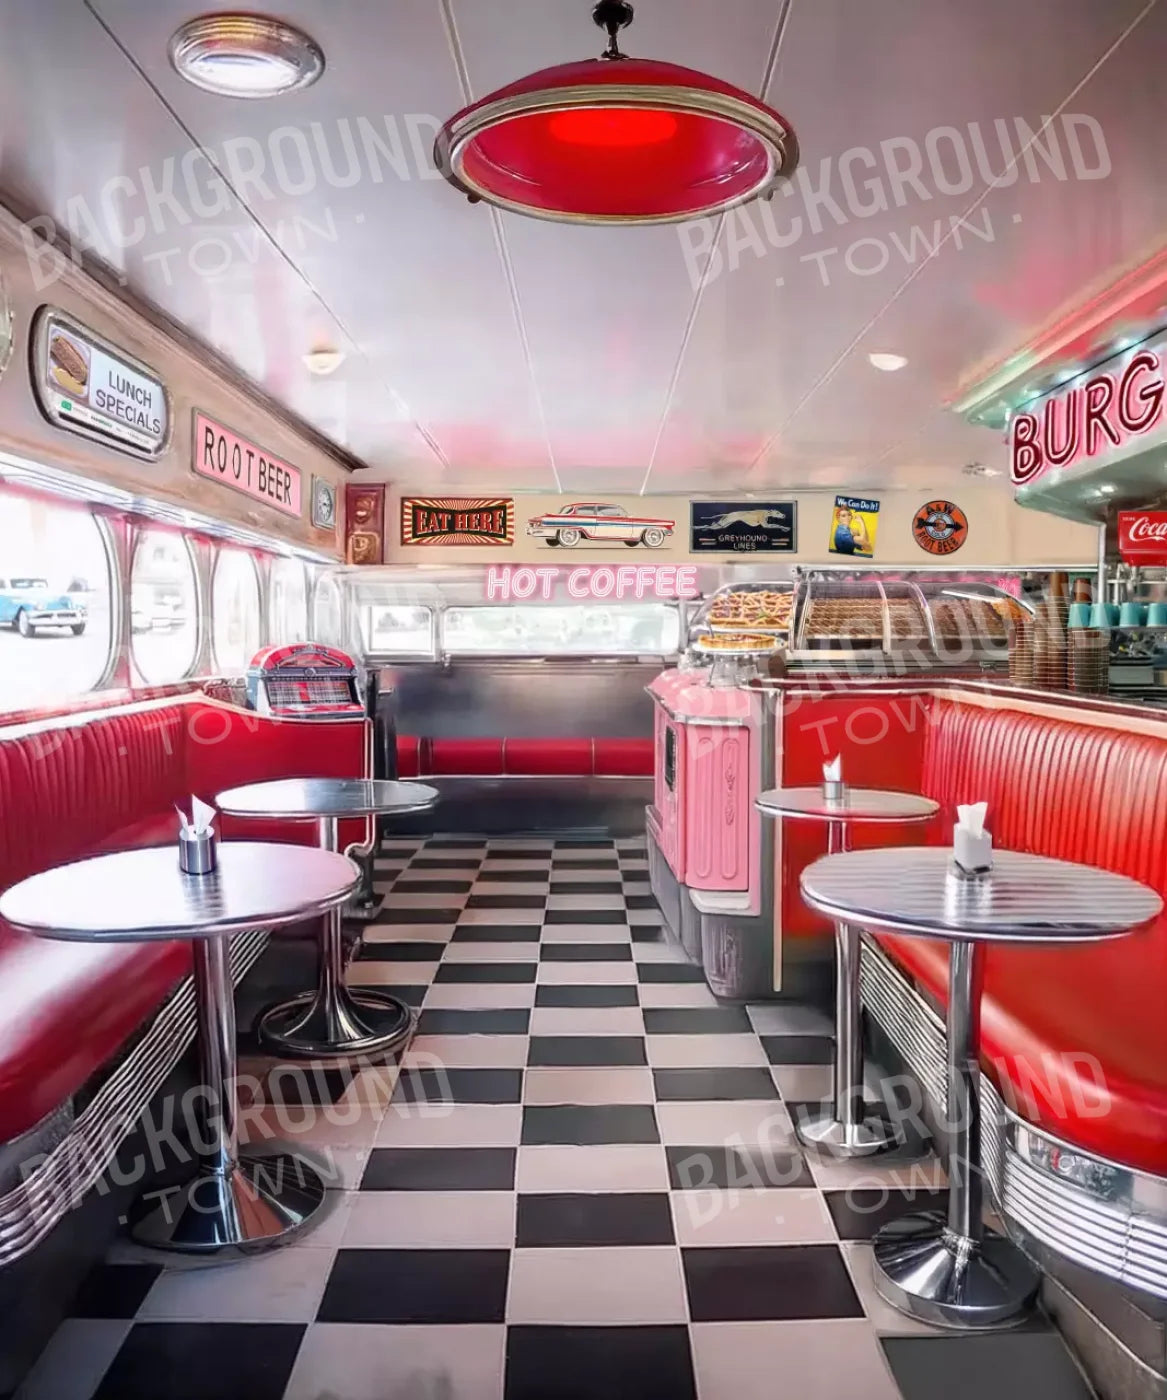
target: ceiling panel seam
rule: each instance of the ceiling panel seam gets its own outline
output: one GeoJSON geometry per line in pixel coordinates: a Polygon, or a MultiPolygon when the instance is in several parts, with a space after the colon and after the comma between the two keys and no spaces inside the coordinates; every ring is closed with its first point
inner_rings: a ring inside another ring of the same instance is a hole
{"type": "MultiPolygon", "coordinates": [[[[496,250],[499,257],[524,360],[545,444],[556,491],[561,493],[563,488],[549,429],[544,401],[536,372],[520,296],[505,229],[500,212],[491,206],[489,212],[496,250]]],[[[463,104],[468,106],[475,100],[453,6],[453,0],[439,0],[448,45],[462,95],[463,104]]]]}
{"type": "Polygon", "coordinates": [[[770,435],[747,469],[752,473],[761,468],[777,440],[819,391],[829,384],[853,352],[956,234],[958,229],[969,222],[970,218],[1043,135],[1048,128],[1096,75],[1160,1],[1149,0],[1145,6],[1108,47],[1049,115],[1045,117],[1040,127],[967,208],[950,222],[949,230],[911,270],[885,304],[867,321],[830,365],[800,398],[787,416],[770,435]]]}
{"type": "MultiPolygon", "coordinates": [[[[642,497],[646,494],[679,382],[683,366],[712,268],[715,263],[714,252],[719,246],[728,216],[723,213],[718,216],[710,253],[694,296],[683,332],[654,439],[639,492],[642,497]]],[[[781,46],[787,30],[794,0],[779,0],[779,11],[770,45],[758,96],[764,101],[777,67],[781,46]]]]}
{"type": "MultiPolygon", "coordinates": [[[[201,151],[247,217],[274,251],[322,308],[347,342],[349,347],[367,363],[376,375],[376,371],[358,341],[312,281],[273,237],[257,214],[238,193],[227,174],[216,160],[212,151],[206,148],[149,76],[128,47],[97,8],[93,0],[84,0],[84,6],[193,147],[201,151]]],[[[382,387],[399,411],[411,421],[415,430],[444,468],[448,470],[449,464],[439,445],[421,423],[417,421],[404,398],[392,385],[381,380],[382,387]]]]}

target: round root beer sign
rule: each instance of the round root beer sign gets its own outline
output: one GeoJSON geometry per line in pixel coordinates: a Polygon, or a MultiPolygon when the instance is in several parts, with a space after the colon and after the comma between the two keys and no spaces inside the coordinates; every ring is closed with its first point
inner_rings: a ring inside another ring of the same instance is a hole
{"type": "Polygon", "coordinates": [[[920,507],[914,516],[912,529],[915,540],[921,548],[932,555],[943,556],[953,553],[960,549],[966,541],[968,533],[968,521],[964,512],[952,502],[944,500],[933,500],[920,507]]]}

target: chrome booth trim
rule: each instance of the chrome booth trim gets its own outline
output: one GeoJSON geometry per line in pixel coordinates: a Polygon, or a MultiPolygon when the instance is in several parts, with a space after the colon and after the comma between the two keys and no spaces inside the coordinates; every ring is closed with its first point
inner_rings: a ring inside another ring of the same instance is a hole
{"type": "MultiPolygon", "coordinates": [[[[77,1116],[66,1134],[23,1179],[0,1197],[0,1267],[10,1264],[31,1252],[70,1210],[79,1207],[86,1192],[95,1185],[114,1159],[120,1145],[130,1133],[195,1036],[196,1012],[193,978],[186,976],[160,1009],[144,1035],[106,1077],[94,1097],[77,1116]]],[[[267,946],[268,932],[256,929],[235,934],[230,940],[232,976],[236,986],[267,946]]]]}
{"type": "MultiPolygon", "coordinates": [[[[1053,1251],[1085,1267],[1144,1292],[1167,1299],[1167,1179],[1140,1172],[1065,1143],[1022,1120],[1003,1100],[990,1079],[982,1078],[982,1159],[986,1183],[1001,1214],[1053,1251]]],[[[945,1106],[945,1027],[933,1008],[871,938],[864,934],[861,951],[861,990],[863,1004],[918,1078],[931,1104],[941,1112],[945,1106]]]]}

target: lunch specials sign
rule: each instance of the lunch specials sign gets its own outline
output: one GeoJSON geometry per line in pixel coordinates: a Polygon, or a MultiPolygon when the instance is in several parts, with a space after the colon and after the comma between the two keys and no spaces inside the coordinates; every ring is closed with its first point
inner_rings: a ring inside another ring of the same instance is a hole
{"type": "Polygon", "coordinates": [[[1031,485],[1049,470],[1081,467],[1096,459],[1122,457],[1154,447],[1167,437],[1163,403],[1167,388],[1167,341],[1152,347],[1141,347],[1107,362],[1105,368],[1087,372],[1014,416],[1010,424],[1011,476],[1015,486],[1031,485]]]}
{"type": "Polygon", "coordinates": [[[302,513],[302,474],[299,468],[287,463],[196,410],[192,446],[192,469],[197,475],[230,487],[289,516],[300,517],[302,513]]]}
{"type": "Polygon", "coordinates": [[[171,418],[165,384],[144,365],[77,322],[50,308],[42,308],[34,328],[33,388],[42,410],[55,425],[149,459],[159,457],[168,439],[171,418]]]}

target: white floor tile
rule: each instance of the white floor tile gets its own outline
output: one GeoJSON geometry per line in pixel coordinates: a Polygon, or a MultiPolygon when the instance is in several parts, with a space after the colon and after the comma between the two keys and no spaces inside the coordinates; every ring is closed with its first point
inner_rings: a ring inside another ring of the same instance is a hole
{"type": "Polygon", "coordinates": [[[541,925],[544,917],[543,907],[510,909],[504,908],[467,908],[462,910],[457,921],[461,925],[505,924],[514,925],[541,925]]]}
{"type": "Polygon", "coordinates": [[[864,1241],[844,1241],[840,1246],[854,1285],[867,1317],[879,1336],[952,1336],[951,1332],[918,1321],[902,1313],[881,1298],[876,1290],[873,1273],[874,1256],[872,1243],[864,1241]]]}
{"type": "Polygon", "coordinates": [[[138,1320],[146,1321],[230,1322],[234,1323],[263,1322],[304,1323],[314,1319],[335,1257],[335,1249],[305,1246],[300,1248],[281,1250],[208,1268],[167,1270],[156,1280],[139,1309],[138,1320]]]}
{"type": "Polygon", "coordinates": [[[557,894],[553,893],[548,896],[547,906],[549,910],[577,911],[600,910],[624,910],[625,906],[623,896],[618,894],[557,894]]]}
{"type": "Polygon", "coordinates": [[[633,909],[628,911],[628,921],[631,926],[663,926],[663,916],[659,910],[641,910],[633,909]]]}
{"type": "Polygon", "coordinates": [[[525,1009],[533,1006],[536,988],[536,983],[508,983],[502,984],[480,983],[436,983],[430,985],[426,993],[424,1009],[525,1009]]]}
{"type": "MultiPolygon", "coordinates": [[[[645,1008],[714,1008],[722,1005],[706,986],[696,983],[666,983],[662,984],[645,984],[640,987],[640,1005],[645,1008]]],[[[638,946],[634,944],[634,958],[638,946]]]]}
{"type": "Polygon", "coordinates": [[[304,1338],[283,1400],[438,1400],[502,1400],[505,1359],[505,1328],[501,1326],[373,1326],[342,1324],[314,1324],[304,1338]]]}
{"type": "Polygon", "coordinates": [[[805,1005],[786,1003],[756,1003],[746,1006],[747,1014],[756,1032],[760,1034],[777,1035],[787,1034],[832,1037],[834,1033],[834,1026],[830,1017],[820,1009],[805,1005]]]}
{"type": "Polygon", "coordinates": [[[541,941],[545,944],[583,943],[592,944],[602,943],[628,945],[630,938],[630,930],[627,924],[550,924],[543,927],[541,941]]]}
{"type": "Polygon", "coordinates": [[[610,1325],[684,1323],[687,1319],[687,1305],[679,1251],[673,1247],[605,1248],[570,1249],[518,1249],[512,1255],[507,1315],[510,1324],[610,1325]]]}
{"type": "Polygon", "coordinates": [[[531,1035],[625,1035],[642,1036],[644,1032],[643,1016],[639,1007],[574,1008],[542,1007],[537,1006],[532,1010],[529,1030],[531,1035]]]}
{"type": "Polygon", "coordinates": [[[768,1062],[757,1036],[749,1033],[729,1034],[650,1035],[645,1038],[649,1063],[653,1068],[726,1067],[765,1067],[768,1062]]]}
{"type": "Polygon", "coordinates": [[[413,909],[459,909],[468,897],[468,893],[415,893],[403,892],[398,888],[385,898],[385,909],[400,913],[413,909]]]}
{"type": "Polygon", "coordinates": [[[651,1070],[639,1067],[599,1068],[536,1068],[527,1069],[524,1082],[524,1102],[530,1104],[578,1104],[593,1105],[616,1104],[653,1104],[654,1090],[651,1070]]]}
{"type": "Polygon", "coordinates": [[[362,940],[367,943],[422,942],[432,942],[439,945],[448,943],[452,937],[456,924],[419,924],[385,923],[368,925],[362,933],[362,940]]]}
{"type": "Polygon", "coordinates": [[[779,1393],[803,1400],[899,1400],[900,1394],[872,1329],[864,1320],[860,1319],[794,1322],[698,1323],[690,1327],[698,1394],[704,1400],[772,1400],[779,1393]]]}
{"type": "Polygon", "coordinates": [[[743,1144],[750,1147],[772,1145],[789,1145],[794,1135],[789,1118],[781,1105],[771,1101],[701,1101],[697,1102],[665,1102],[657,1104],[656,1112],[662,1143],[679,1146],[716,1146],[724,1143],[743,1144]]]}
{"type": "Polygon", "coordinates": [[[613,1191],[634,1192],[660,1192],[668,1189],[668,1172],[664,1149],[657,1145],[609,1144],[588,1146],[568,1146],[546,1145],[520,1147],[518,1155],[517,1186],[520,1193],[595,1192],[613,1191]]]}
{"type": "Polygon", "coordinates": [[[638,963],[664,963],[680,965],[688,964],[689,960],[681,948],[663,937],[659,940],[652,942],[640,941],[633,945],[633,956],[638,963]]]}
{"type": "Polygon", "coordinates": [[[426,1249],[431,1248],[512,1248],[515,1236],[516,1197],[514,1193],[501,1191],[474,1192],[362,1191],[354,1195],[343,1240],[344,1248],[426,1249]]]}
{"type": "Polygon", "coordinates": [[[517,1147],[521,1135],[522,1105],[491,1105],[442,1105],[444,1112],[427,1115],[388,1113],[381,1124],[376,1139],[377,1147],[517,1147]]]}
{"type": "Polygon", "coordinates": [[[777,1065],[772,1067],[772,1076],[784,1100],[791,1102],[821,1103],[833,1094],[833,1067],[829,1065],[777,1065]]]}
{"type": "Polygon", "coordinates": [[[372,960],[356,960],[351,963],[346,971],[346,984],[353,987],[372,986],[391,988],[405,986],[427,986],[432,981],[438,965],[437,961],[431,962],[408,961],[404,962],[387,962],[372,960]]]}
{"type": "Polygon", "coordinates": [[[816,1183],[822,1189],[876,1189],[886,1186],[907,1190],[935,1190],[948,1184],[944,1169],[937,1157],[929,1155],[913,1159],[904,1154],[897,1153],[848,1161],[842,1161],[808,1151],[807,1160],[816,1183]]]}
{"type": "Polygon", "coordinates": [[[536,963],[539,957],[539,945],[534,942],[472,942],[453,942],[446,948],[442,961],[448,963],[519,962],[536,963]]]}
{"type": "Polygon", "coordinates": [[[672,1193],[671,1200],[677,1238],[679,1245],[723,1247],[736,1246],[826,1243],[836,1241],[836,1232],[820,1193],[816,1190],[792,1188],[736,1191],[680,1191],[672,1193]]]}
{"type": "Polygon", "coordinates": [[[130,1330],[131,1322],[124,1320],[67,1319],[58,1328],[16,1394],[16,1400],[90,1400],[130,1330]]]}
{"type": "Polygon", "coordinates": [[[536,895],[547,896],[549,892],[549,885],[547,881],[489,881],[479,880],[474,883],[472,894],[477,895],[536,895]]]}
{"type": "Polygon", "coordinates": [[[628,962],[594,963],[582,962],[540,962],[538,980],[543,985],[578,985],[598,986],[635,985],[637,981],[635,964],[628,962]]]}
{"type": "Polygon", "coordinates": [[[528,1047],[526,1035],[436,1035],[415,1037],[404,1057],[404,1066],[410,1067],[443,1065],[448,1068],[475,1068],[479,1067],[522,1068],[526,1063],[528,1047]]]}

